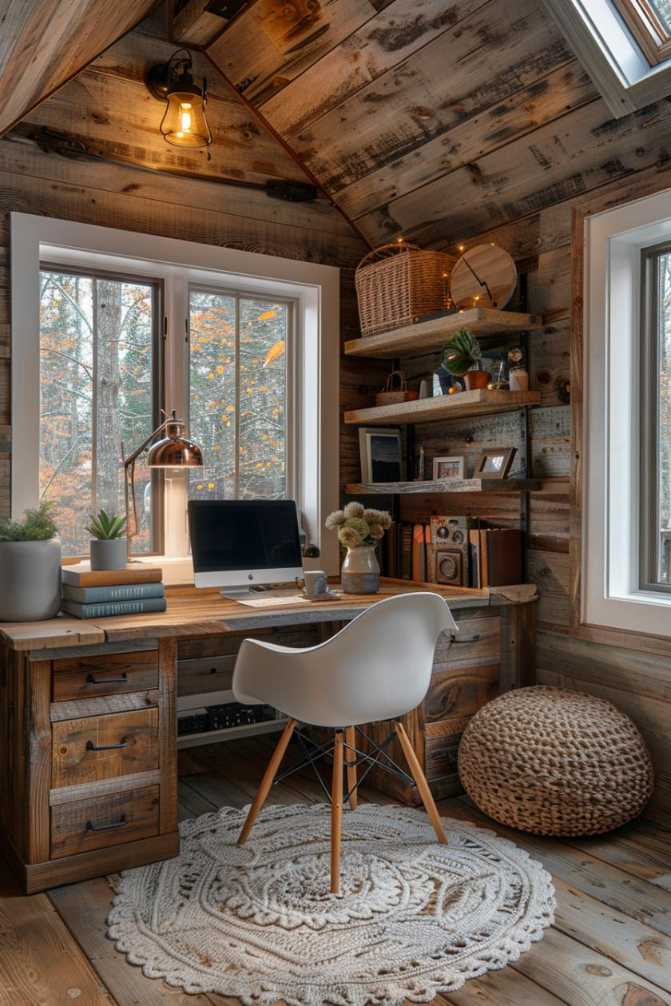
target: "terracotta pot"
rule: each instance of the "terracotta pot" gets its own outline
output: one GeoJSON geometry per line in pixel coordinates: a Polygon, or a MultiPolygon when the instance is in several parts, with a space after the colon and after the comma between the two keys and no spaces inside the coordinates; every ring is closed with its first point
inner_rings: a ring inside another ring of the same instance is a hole
{"type": "Polygon", "coordinates": [[[466,372],[463,377],[467,391],[485,389],[491,380],[491,376],[488,372],[475,370],[466,372]]]}

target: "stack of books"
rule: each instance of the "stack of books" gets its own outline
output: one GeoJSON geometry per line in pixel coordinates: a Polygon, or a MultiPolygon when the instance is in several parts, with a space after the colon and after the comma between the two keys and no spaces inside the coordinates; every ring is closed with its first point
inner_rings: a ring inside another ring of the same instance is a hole
{"type": "Polygon", "coordinates": [[[166,601],[161,568],[130,564],[122,570],[91,570],[89,563],[80,563],[76,565],[62,567],[62,610],[68,614],[81,619],[166,611],[166,601]]]}

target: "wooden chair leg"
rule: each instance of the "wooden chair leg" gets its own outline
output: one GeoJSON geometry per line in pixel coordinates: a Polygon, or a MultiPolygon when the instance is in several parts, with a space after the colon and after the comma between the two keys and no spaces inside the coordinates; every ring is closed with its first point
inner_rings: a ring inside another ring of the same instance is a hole
{"type": "Polygon", "coordinates": [[[402,723],[396,721],[394,725],[400,743],[411,773],[415,781],[426,811],[432,823],[438,842],[442,844],[447,844],[447,838],[444,831],[442,821],[429,786],[418,758],[402,723]]]}
{"type": "Polygon", "coordinates": [[[331,879],[330,888],[332,894],[340,894],[340,870],[341,838],[343,803],[343,770],[344,736],[342,731],[338,730],[335,734],[335,743],[333,760],[331,822],[331,879]]]}
{"type": "Polygon", "coordinates": [[[356,810],[358,805],[357,777],[355,743],[356,737],[355,728],[352,726],[345,728],[345,743],[347,747],[345,754],[347,789],[349,793],[349,802],[352,810],[356,810]]]}
{"type": "Polygon", "coordinates": [[[256,819],[266,800],[295,728],[297,724],[297,720],[289,719],[279,740],[267,767],[236,844],[240,846],[245,843],[256,819]]]}

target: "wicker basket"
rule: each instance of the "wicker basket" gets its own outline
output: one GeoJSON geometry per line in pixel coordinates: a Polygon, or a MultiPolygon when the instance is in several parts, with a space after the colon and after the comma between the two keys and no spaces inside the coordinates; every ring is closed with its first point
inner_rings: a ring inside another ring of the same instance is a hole
{"type": "Polygon", "coordinates": [[[419,393],[415,390],[409,390],[407,386],[407,379],[403,370],[394,370],[388,375],[384,390],[377,393],[375,400],[376,406],[381,406],[398,404],[416,400],[419,393]]]}
{"type": "Polygon", "coordinates": [[[447,253],[423,250],[405,243],[385,244],[366,255],[357,268],[355,278],[362,335],[369,336],[411,324],[426,315],[445,309],[449,302],[449,274],[456,260],[447,253]]]}
{"type": "Polygon", "coordinates": [[[577,836],[602,834],[638,817],[652,793],[654,780],[651,760],[640,732],[628,717],[609,702],[590,695],[567,690],[538,686],[510,691],[484,706],[471,720],[462,737],[458,754],[459,777],[468,795],[483,812],[500,823],[516,829],[547,836],[577,836]]]}

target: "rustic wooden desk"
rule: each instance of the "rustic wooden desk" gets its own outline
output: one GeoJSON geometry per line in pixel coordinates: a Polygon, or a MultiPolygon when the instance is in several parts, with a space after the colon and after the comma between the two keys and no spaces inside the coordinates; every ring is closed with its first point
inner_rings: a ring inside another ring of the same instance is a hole
{"type": "MultiPolygon", "coordinates": [[[[408,716],[406,726],[436,795],[446,796],[456,788],[456,743],[471,715],[499,690],[527,683],[533,669],[534,586],[473,590],[384,581],[380,594],[309,604],[292,602],[280,607],[252,608],[222,598],[217,591],[170,588],[166,613],[84,620],[62,617],[39,623],[0,623],[0,818],[2,847],[28,893],[170,857],[178,853],[177,806],[177,706],[226,694],[237,649],[245,636],[267,636],[289,645],[313,644],[384,596],[416,589],[440,591],[454,612],[460,630],[453,645],[438,644],[431,688],[423,705],[408,716]]],[[[389,789],[386,775],[376,781],[400,800],[415,802],[411,789],[389,789]]],[[[235,730],[199,735],[202,743],[235,735],[235,730]]],[[[372,725],[369,734],[376,740],[383,727],[372,725]]],[[[280,716],[269,728],[281,726],[280,716]]]]}

